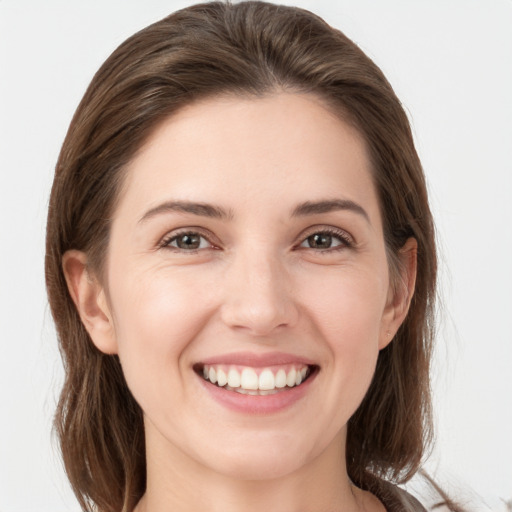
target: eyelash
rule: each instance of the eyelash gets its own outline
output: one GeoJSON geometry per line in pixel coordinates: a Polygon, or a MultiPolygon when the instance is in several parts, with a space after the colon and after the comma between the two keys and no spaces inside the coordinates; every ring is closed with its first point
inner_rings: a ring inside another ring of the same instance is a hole
{"type": "MultiPolygon", "coordinates": [[[[314,251],[321,254],[327,254],[345,249],[353,248],[354,242],[351,236],[344,231],[333,228],[320,228],[312,231],[304,236],[295,248],[299,248],[311,237],[315,235],[326,235],[337,239],[342,243],[336,246],[314,251]]],[[[209,236],[199,230],[188,229],[170,235],[166,237],[159,243],[158,248],[169,249],[175,252],[190,254],[194,254],[206,248],[189,249],[189,250],[169,245],[184,235],[195,235],[207,241],[211,249],[220,249],[209,240],[209,236]]],[[[316,250],[312,247],[302,247],[306,249],[316,250]]]]}
{"type": "Polygon", "coordinates": [[[158,247],[161,248],[173,250],[175,252],[181,252],[189,254],[193,254],[198,252],[204,249],[204,248],[193,249],[187,250],[172,246],[170,244],[179,238],[186,235],[194,235],[206,240],[211,247],[209,248],[219,249],[209,240],[209,236],[199,230],[195,230],[187,229],[170,235],[166,237],[160,242],[158,247]]]}
{"type": "MultiPolygon", "coordinates": [[[[321,254],[328,254],[345,249],[349,249],[354,247],[354,242],[351,236],[346,233],[345,231],[334,228],[320,228],[312,231],[303,238],[298,247],[302,247],[302,244],[306,242],[309,238],[315,235],[326,235],[338,239],[341,243],[340,245],[332,247],[325,249],[319,249],[317,252],[321,254]]],[[[310,247],[309,248],[310,249],[314,250],[314,248],[310,247]]],[[[308,249],[308,247],[303,248],[308,249]]]]}

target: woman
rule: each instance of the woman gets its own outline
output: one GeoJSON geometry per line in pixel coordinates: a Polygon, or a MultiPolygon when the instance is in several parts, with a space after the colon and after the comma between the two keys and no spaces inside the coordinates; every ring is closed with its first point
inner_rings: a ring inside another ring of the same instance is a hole
{"type": "Polygon", "coordinates": [[[72,121],[58,161],[48,217],[46,271],[48,292],[65,362],[66,378],[56,418],[66,470],[82,508],[105,511],[218,510],[421,510],[419,503],[392,484],[407,481],[418,469],[431,437],[429,378],[436,269],[434,234],[423,175],[406,115],[381,71],[345,36],[305,10],[256,2],[233,5],[213,2],[184,9],[132,36],[112,54],[95,76],[72,121]]]}

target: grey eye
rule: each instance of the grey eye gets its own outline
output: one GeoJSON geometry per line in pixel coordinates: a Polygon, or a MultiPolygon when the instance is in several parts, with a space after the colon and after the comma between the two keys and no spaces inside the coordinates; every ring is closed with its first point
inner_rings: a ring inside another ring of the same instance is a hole
{"type": "Polygon", "coordinates": [[[308,237],[306,240],[310,248],[317,248],[326,249],[331,247],[332,243],[332,236],[327,234],[318,233],[308,237]]]}
{"type": "Polygon", "coordinates": [[[338,246],[342,246],[347,244],[337,235],[333,235],[329,233],[318,232],[313,234],[309,236],[302,242],[301,247],[316,249],[329,249],[338,246]]]}
{"type": "Polygon", "coordinates": [[[184,250],[195,250],[205,248],[209,246],[208,241],[198,233],[194,233],[185,233],[174,236],[168,243],[169,246],[184,250]]]}

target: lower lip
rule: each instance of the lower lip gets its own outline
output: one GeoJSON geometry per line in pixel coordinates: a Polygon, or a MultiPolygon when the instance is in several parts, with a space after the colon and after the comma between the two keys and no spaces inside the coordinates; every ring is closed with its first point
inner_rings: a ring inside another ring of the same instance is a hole
{"type": "Polygon", "coordinates": [[[316,370],[307,380],[298,386],[269,395],[248,395],[225,389],[209,382],[198,375],[203,388],[209,393],[212,398],[222,405],[237,412],[248,414],[272,414],[286,409],[290,407],[307,393],[311,385],[317,374],[316,370]]]}

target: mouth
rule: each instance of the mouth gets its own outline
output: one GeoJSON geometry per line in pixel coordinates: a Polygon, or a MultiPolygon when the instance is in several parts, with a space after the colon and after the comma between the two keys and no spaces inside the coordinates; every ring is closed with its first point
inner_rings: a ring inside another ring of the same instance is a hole
{"type": "Polygon", "coordinates": [[[287,392],[300,387],[319,371],[318,365],[304,364],[300,363],[262,367],[255,367],[230,364],[205,364],[199,363],[194,366],[194,371],[205,381],[219,388],[236,393],[255,396],[264,396],[287,392]]]}

